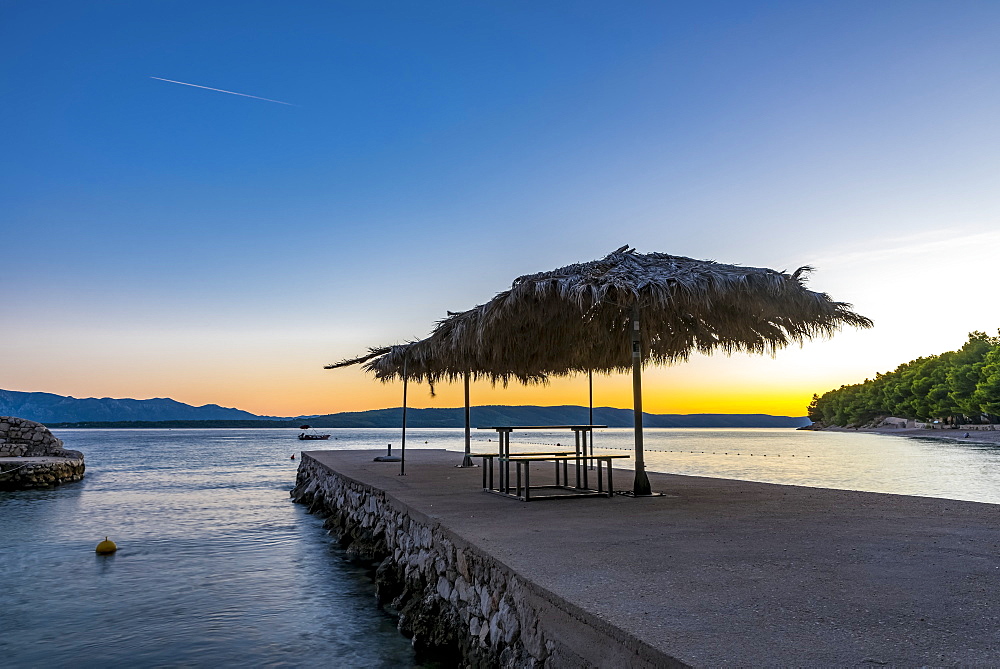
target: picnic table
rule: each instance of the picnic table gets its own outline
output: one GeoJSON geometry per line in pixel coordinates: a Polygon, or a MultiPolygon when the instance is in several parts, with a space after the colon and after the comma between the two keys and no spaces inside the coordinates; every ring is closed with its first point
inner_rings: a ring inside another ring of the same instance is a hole
{"type": "Polygon", "coordinates": [[[483,459],[483,487],[485,491],[515,497],[524,501],[572,497],[613,496],[612,469],[612,460],[630,457],[626,455],[594,455],[592,433],[594,428],[603,428],[607,425],[581,425],[509,426],[493,426],[477,428],[496,431],[499,436],[497,453],[481,453],[471,455],[483,459]],[[574,435],[574,450],[510,453],[511,432],[525,430],[571,430],[574,435]],[[555,485],[530,486],[530,464],[537,462],[555,462],[555,485]],[[597,463],[597,489],[591,488],[588,478],[588,466],[597,463]],[[568,467],[570,461],[575,463],[575,485],[570,485],[568,467]],[[531,493],[542,489],[559,490],[559,494],[541,495],[531,493]],[[495,488],[493,460],[497,460],[499,481],[495,488]],[[602,470],[607,466],[608,485],[605,491],[602,470]],[[511,464],[515,467],[515,484],[511,479],[511,464]]]}

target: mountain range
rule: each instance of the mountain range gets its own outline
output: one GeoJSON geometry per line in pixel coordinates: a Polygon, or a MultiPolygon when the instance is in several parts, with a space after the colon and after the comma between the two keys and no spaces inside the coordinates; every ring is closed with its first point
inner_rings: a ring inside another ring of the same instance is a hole
{"type": "MultiPolygon", "coordinates": [[[[472,426],[527,425],[554,425],[587,424],[589,420],[588,407],[566,405],[562,406],[476,406],[471,409],[472,426]]],[[[812,423],[807,418],[776,416],[761,414],[694,414],[684,415],[643,413],[643,424],[647,427],[681,427],[685,428],[708,427],[718,428],[757,427],[799,427],[812,423]]],[[[402,408],[393,408],[310,417],[307,422],[314,427],[330,428],[339,427],[396,427],[401,424],[402,408]]],[[[446,408],[408,409],[407,424],[414,427],[464,427],[464,408],[446,408]]],[[[633,410],[607,407],[594,407],[593,412],[594,424],[616,427],[631,427],[633,423],[633,410]]]]}
{"type": "MultiPolygon", "coordinates": [[[[237,409],[211,404],[197,407],[166,398],[144,400],[101,398],[80,399],[48,393],[0,390],[0,415],[16,416],[58,427],[298,427],[301,422],[320,428],[360,428],[399,427],[403,413],[401,407],[355,412],[289,417],[261,416],[237,409]]],[[[570,406],[478,406],[471,408],[473,426],[585,424],[589,421],[588,407],[570,406]]],[[[808,418],[751,414],[645,414],[643,421],[646,427],[711,428],[763,427],[794,428],[809,424],[808,418]]],[[[464,409],[460,408],[408,409],[408,425],[415,428],[464,426],[464,409]]],[[[630,427],[633,419],[632,410],[596,406],[593,410],[594,423],[614,427],[630,427]]]]}
{"type": "Polygon", "coordinates": [[[42,392],[27,392],[0,390],[0,415],[16,416],[41,423],[80,422],[203,420],[258,420],[265,418],[239,409],[227,408],[212,404],[197,407],[166,398],[160,398],[144,400],[103,398],[87,398],[83,399],[42,392]]]}

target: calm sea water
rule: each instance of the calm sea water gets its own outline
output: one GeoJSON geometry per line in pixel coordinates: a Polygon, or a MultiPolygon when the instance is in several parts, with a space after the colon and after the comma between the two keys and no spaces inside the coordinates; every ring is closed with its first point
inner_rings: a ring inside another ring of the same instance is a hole
{"type": "Polygon", "coordinates": [[[300,446],[288,430],[81,430],[55,432],[69,447],[84,451],[88,465],[84,481],[44,491],[0,492],[0,667],[417,667],[409,641],[399,634],[392,619],[375,607],[373,586],[364,571],[345,562],[322,528],[322,521],[289,500],[297,463],[288,459],[300,446]],[[97,557],[93,548],[107,534],[120,545],[117,554],[97,557]]]}
{"type": "MultiPolygon", "coordinates": [[[[288,500],[297,462],[288,458],[302,447],[291,430],[64,430],[56,432],[68,447],[85,451],[88,467],[85,481],[44,491],[0,492],[0,609],[4,628],[0,636],[0,662],[5,666],[145,666],[418,667],[408,641],[396,632],[394,621],[376,608],[368,574],[346,562],[316,519],[288,500]],[[113,557],[96,557],[93,547],[109,534],[121,547],[113,557]]],[[[647,464],[650,470],[768,482],[942,497],[1000,504],[1000,448],[867,434],[815,433],[766,429],[695,430],[655,429],[646,431],[647,464]]],[[[387,442],[399,447],[399,430],[333,430],[334,438],[305,448],[384,448],[387,442]]],[[[413,459],[418,448],[464,448],[461,430],[410,430],[406,444],[413,459]]],[[[512,447],[523,450],[569,442],[565,432],[515,432],[512,447]]],[[[631,431],[610,428],[595,435],[597,449],[632,450],[631,431]]],[[[494,434],[476,430],[474,450],[496,447],[494,434]]]]}

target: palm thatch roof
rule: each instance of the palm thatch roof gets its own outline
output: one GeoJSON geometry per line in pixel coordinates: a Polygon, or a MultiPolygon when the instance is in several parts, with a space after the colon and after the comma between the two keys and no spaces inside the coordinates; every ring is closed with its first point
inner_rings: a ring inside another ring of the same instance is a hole
{"type": "Polygon", "coordinates": [[[327,365],[324,369],[333,369],[361,364],[363,370],[371,373],[381,382],[389,382],[403,377],[405,357],[407,378],[419,382],[428,382],[432,396],[435,384],[442,381],[454,381],[462,379],[467,373],[473,381],[487,380],[494,384],[500,383],[505,386],[513,379],[525,385],[546,383],[547,375],[486,366],[481,360],[461,358],[442,340],[433,335],[425,339],[402,344],[372,348],[364,355],[327,365]]]}
{"type": "Polygon", "coordinates": [[[790,344],[832,335],[844,325],[868,328],[872,321],[852,311],[850,304],[834,301],[826,294],[806,289],[805,278],[812,269],[805,266],[791,273],[764,268],[745,267],[658,253],[641,254],[626,246],[599,260],[520,277],[490,301],[441,320],[428,338],[400,346],[371,349],[368,355],[327,366],[331,368],[361,363],[383,381],[402,376],[402,358],[407,357],[407,378],[432,382],[459,378],[467,372],[492,381],[543,381],[549,376],[589,371],[626,371],[632,367],[630,337],[633,308],[638,308],[643,364],[671,364],[686,360],[692,351],[771,354],[790,344]]]}

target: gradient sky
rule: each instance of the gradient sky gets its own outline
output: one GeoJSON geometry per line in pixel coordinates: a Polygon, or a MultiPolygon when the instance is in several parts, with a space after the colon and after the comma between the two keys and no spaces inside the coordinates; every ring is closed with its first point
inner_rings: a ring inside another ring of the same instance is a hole
{"type": "MultiPolygon", "coordinates": [[[[812,394],[869,377],[915,357],[958,348],[972,329],[996,332],[995,274],[1000,252],[1000,8],[997,2],[710,2],[60,2],[0,0],[0,230],[2,234],[0,388],[90,397],[170,397],[193,404],[216,403],[273,416],[398,406],[399,385],[382,386],[354,370],[325,371],[323,365],[379,345],[424,337],[438,318],[488,300],[519,275],[598,258],[621,246],[775,269],[816,265],[811,287],[853,304],[877,326],[761,358],[720,356],[647,372],[645,409],[661,413],[744,412],[801,415],[812,394]],[[152,76],[291,103],[280,104],[159,81],[152,76]]],[[[536,388],[476,386],[473,403],[587,403],[585,377],[536,388]]],[[[596,377],[596,404],[630,407],[629,378],[596,377]]],[[[419,387],[411,395],[416,406],[457,406],[461,388],[442,386],[434,399],[419,387]]]]}

